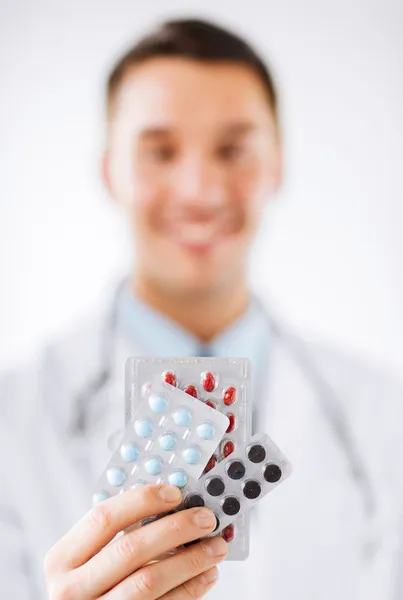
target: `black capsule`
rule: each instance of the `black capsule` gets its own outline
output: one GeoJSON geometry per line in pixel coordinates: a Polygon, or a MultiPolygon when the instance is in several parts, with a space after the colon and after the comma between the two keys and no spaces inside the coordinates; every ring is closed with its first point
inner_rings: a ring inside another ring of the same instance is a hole
{"type": "Polygon", "coordinates": [[[227,469],[227,473],[230,478],[234,480],[238,480],[243,478],[244,476],[246,471],[245,467],[241,461],[235,460],[230,463],[230,464],[227,469]]]}
{"type": "Polygon", "coordinates": [[[227,515],[232,516],[237,515],[240,510],[240,503],[238,499],[234,497],[227,497],[222,504],[222,508],[223,512],[227,515]]]}
{"type": "Polygon", "coordinates": [[[214,531],[218,530],[218,529],[220,526],[220,522],[219,518],[215,515],[216,519],[216,525],[214,531]]]}
{"type": "Polygon", "coordinates": [[[243,492],[245,497],[249,499],[254,499],[258,498],[261,493],[261,487],[258,481],[252,480],[248,480],[250,481],[246,481],[243,487],[243,492]]]}
{"type": "Polygon", "coordinates": [[[219,496],[224,492],[225,488],[224,482],[223,482],[221,478],[215,477],[209,480],[206,487],[207,491],[210,495],[215,497],[219,496]]]}
{"type": "Polygon", "coordinates": [[[256,444],[252,446],[251,446],[248,452],[248,457],[251,462],[256,463],[260,463],[264,461],[266,457],[266,452],[265,448],[261,445],[260,444],[256,444]]]}
{"type": "Polygon", "coordinates": [[[264,472],[264,478],[267,482],[274,483],[278,481],[279,481],[282,476],[282,472],[281,469],[278,465],[272,464],[270,464],[265,467],[264,472]]]}
{"type": "Polygon", "coordinates": [[[187,496],[184,504],[187,509],[191,508],[200,507],[204,507],[205,503],[203,497],[198,494],[194,493],[187,496]]]}

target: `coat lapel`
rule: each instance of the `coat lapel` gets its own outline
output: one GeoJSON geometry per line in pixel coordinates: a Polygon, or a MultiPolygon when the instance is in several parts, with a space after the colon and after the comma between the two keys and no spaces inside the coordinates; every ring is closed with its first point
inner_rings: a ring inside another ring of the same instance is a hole
{"type": "Polygon", "coordinates": [[[246,569],[253,571],[257,590],[266,588],[269,580],[274,597],[281,592],[281,597],[296,597],[298,590],[303,589],[305,598],[322,598],[324,593],[316,573],[321,573],[320,582],[327,580],[335,595],[325,594],[329,598],[339,598],[338,591],[346,590],[346,581],[356,582],[361,560],[360,543],[365,526],[360,499],[352,482],[346,458],[322,409],[321,400],[306,371],[296,359],[288,344],[278,337],[271,354],[269,383],[266,400],[261,402],[262,408],[261,424],[292,463],[293,472],[290,478],[252,510],[251,527],[251,554],[246,569]],[[288,581],[284,581],[284,564],[294,576],[288,581]],[[270,576],[265,582],[265,567],[269,562],[271,571],[270,576]]]}

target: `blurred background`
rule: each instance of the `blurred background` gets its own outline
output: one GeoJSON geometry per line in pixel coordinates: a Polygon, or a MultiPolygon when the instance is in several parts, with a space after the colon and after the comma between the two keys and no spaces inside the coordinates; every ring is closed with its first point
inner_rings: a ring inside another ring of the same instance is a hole
{"type": "Polygon", "coordinates": [[[213,19],[246,36],[268,61],[275,73],[280,92],[286,165],[286,181],[275,205],[271,207],[252,257],[251,277],[254,288],[273,303],[290,325],[309,337],[325,340],[401,376],[403,369],[403,3],[399,0],[342,0],[324,3],[319,0],[252,1],[239,4],[225,0],[188,0],[183,13],[183,2],[154,0],[144,3],[125,0],[16,1],[0,3],[0,79],[1,85],[0,144],[0,365],[8,365],[28,354],[41,343],[64,329],[93,306],[126,270],[132,256],[122,217],[102,188],[99,175],[99,161],[104,140],[103,117],[103,85],[109,67],[130,42],[156,22],[171,17],[198,16],[213,19]]]}

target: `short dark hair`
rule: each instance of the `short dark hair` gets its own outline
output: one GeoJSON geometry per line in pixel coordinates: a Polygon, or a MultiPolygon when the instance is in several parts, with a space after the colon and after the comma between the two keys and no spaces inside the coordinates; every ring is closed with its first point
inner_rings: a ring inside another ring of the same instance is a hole
{"type": "Polygon", "coordinates": [[[129,68],[150,59],[158,57],[179,57],[207,62],[227,62],[245,65],[253,69],[260,79],[266,91],[269,103],[277,120],[277,93],[271,72],[265,63],[248,43],[237,35],[213,23],[197,19],[167,20],[132,46],[117,62],[110,73],[107,82],[107,104],[108,112],[111,110],[119,88],[129,68]]]}

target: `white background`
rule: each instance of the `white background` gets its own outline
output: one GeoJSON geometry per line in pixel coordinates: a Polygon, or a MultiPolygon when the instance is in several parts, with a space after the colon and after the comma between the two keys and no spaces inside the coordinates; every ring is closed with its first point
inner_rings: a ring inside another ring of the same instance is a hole
{"type": "Polygon", "coordinates": [[[16,0],[0,6],[0,363],[10,363],[65,327],[95,302],[127,263],[128,248],[119,214],[103,193],[98,174],[98,163],[103,141],[103,82],[111,63],[131,40],[156,21],[165,17],[194,15],[215,18],[246,35],[273,65],[281,91],[287,165],[285,185],[264,227],[254,255],[252,274],[253,285],[265,296],[270,295],[289,322],[301,331],[311,332],[400,373],[403,363],[403,3],[399,0],[323,0],[200,1],[71,0],[67,2],[16,0]]]}

